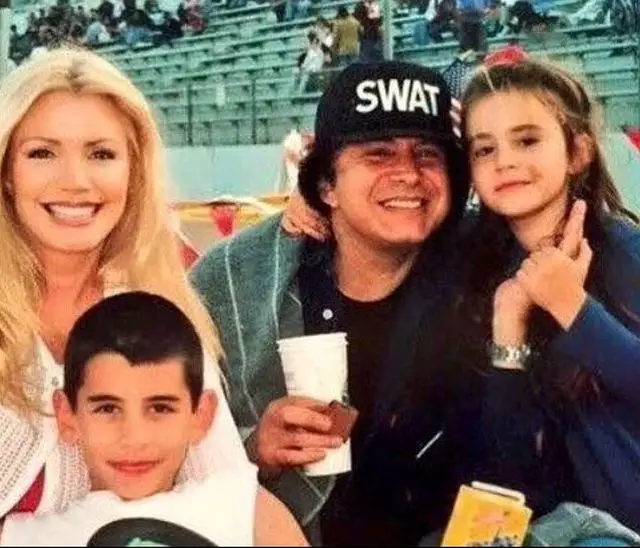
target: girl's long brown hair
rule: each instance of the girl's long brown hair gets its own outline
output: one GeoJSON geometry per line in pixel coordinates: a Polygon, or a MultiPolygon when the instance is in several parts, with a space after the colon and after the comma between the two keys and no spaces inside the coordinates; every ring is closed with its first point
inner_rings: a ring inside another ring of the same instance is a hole
{"type": "MultiPolygon", "coordinates": [[[[497,92],[519,92],[533,95],[554,113],[563,130],[569,158],[576,153],[576,140],[578,136],[587,136],[591,146],[591,160],[583,171],[568,181],[572,199],[584,199],[587,204],[587,215],[585,221],[585,234],[594,252],[594,258],[587,281],[587,289],[596,294],[608,305],[624,313],[624,307],[613,302],[607,292],[603,277],[602,251],[607,241],[606,224],[613,217],[637,224],[639,219],[625,208],[608,169],[600,145],[600,118],[598,106],[591,100],[583,84],[563,69],[553,64],[528,59],[515,63],[481,68],[474,76],[467,87],[463,99],[463,126],[470,112],[479,101],[497,92]]],[[[472,270],[467,305],[471,307],[471,317],[483,318],[482,333],[490,333],[493,295],[499,284],[512,274],[508,272],[509,263],[516,241],[504,218],[481,205],[477,224],[466,242],[472,270]]],[[[574,364],[560,367],[545,363],[544,357],[533,362],[534,373],[542,390],[553,390],[562,403],[585,402],[598,395],[598,382],[592,375],[574,364]]],[[[537,308],[530,323],[531,342],[537,347],[544,347],[559,328],[548,314],[537,308]]],[[[573,200],[569,200],[569,209],[573,200]]]]}

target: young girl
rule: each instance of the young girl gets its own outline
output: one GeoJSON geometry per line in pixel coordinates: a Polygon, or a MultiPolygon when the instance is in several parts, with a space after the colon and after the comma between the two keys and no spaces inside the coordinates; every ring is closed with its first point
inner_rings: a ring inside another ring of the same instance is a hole
{"type": "Polygon", "coordinates": [[[488,456],[484,464],[485,479],[523,490],[542,511],[562,500],[574,499],[607,511],[632,528],[640,530],[640,375],[637,370],[640,359],[640,233],[635,216],[625,210],[605,165],[595,128],[596,110],[582,85],[561,68],[528,60],[481,69],[468,85],[463,100],[464,130],[468,146],[474,188],[483,204],[464,247],[471,271],[461,318],[477,318],[464,328],[467,346],[478,349],[491,340],[481,423],[488,456]]]}

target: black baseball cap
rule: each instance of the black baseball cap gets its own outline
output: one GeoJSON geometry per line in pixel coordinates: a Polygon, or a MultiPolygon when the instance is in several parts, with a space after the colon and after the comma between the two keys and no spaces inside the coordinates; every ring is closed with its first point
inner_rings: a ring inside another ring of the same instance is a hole
{"type": "Polygon", "coordinates": [[[446,82],[439,72],[420,65],[394,61],[385,61],[380,63],[350,65],[336,76],[322,95],[317,108],[313,146],[300,165],[298,188],[308,204],[322,215],[328,216],[331,211],[321,196],[321,185],[335,177],[332,158],[344,145],[397,137],[419,137],[439,144],[445,154],[452,195],[452,208],[442,228],[452,226],[462,216],[469,192],[468,160],[454,129],[451,92],[446,82]]]}
{"type": "Polygon", "coordinates": [[[315,132],[315,144],[325,150],[336,150],[345,144],[369,141],[382,138],[403,137],[422,137],[438,141],[454,143],[456,139],[451,116],[451,93],[447,84],[439,72],[417,64],[394,61],[386,61],[380,63],[362,64],[356,63],[347,67],[336,76],[322,95],[316,111],[315,132]]]}

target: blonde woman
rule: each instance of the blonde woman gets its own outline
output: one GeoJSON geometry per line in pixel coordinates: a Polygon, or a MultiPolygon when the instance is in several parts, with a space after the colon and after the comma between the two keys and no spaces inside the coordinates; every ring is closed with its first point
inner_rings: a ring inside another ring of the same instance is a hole
{"type": "Polygon", "coordinates": [[[51,413],[51,393],[62,384],[62,357],[68,333],[78,316],[108,294],[129,289],[157,293],[173,301],[192,319],[209,357],[205,384],[218,392],[218,416],[206,439],[188,455],[182,470],[183,477],[199,477],[215,467],[244,465],[246,456],[223,394],[215,361],[221,349],[214,327],[183,273],[177,243],[170,228],[162,143],[148,104],[131,82],[109,63],[90,52],[62,49],[47,53],[13,71],[3,82],[0,92],[0,151],[2,196],[0,200],[0,386],[0,517],[17,510],[45,511],[62,509],[72,500],[87,493],[88,479],[78,449],[60,442],[51,413]]]}

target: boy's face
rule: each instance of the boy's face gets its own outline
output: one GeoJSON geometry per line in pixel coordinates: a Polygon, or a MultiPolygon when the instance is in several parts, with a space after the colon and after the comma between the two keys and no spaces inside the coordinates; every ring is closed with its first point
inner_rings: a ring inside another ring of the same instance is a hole
{"type": "Polygon", "coordinates": [[[198,442],[203,438],[211,424],[216,404],[215,394],[205,391],[195,412],[185,380],[183,363],[175,358],[160,363],[132,366],[123,356],[113,353],[102,353],[91,359],[86,367],[84,383],[78,391],[76,412],[72,410],[64,393],[60,391],[56,393],[54,403],[60,432],[64,441],[81,444],[89,473],[93,490],[109,490],[126,500],[138,499],[171,489],[190,445],[198,442]]]}

